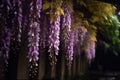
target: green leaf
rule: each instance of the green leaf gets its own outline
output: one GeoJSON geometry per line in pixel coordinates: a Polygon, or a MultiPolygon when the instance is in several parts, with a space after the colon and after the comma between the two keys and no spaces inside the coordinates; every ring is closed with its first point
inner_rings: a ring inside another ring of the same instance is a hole
{"type": "Polygon", "coordinates": [[[46,2],[45,4],[44,2],[42,9],[45,10],[49,8],[50,8],[51,4],[50,2],[46,2]]]}
{"type": "Polygon", "coordinates": [[[110,45],[109,44],[105,42],[106,43],[104,43],[106,48],[110,48],[110,45]]]}

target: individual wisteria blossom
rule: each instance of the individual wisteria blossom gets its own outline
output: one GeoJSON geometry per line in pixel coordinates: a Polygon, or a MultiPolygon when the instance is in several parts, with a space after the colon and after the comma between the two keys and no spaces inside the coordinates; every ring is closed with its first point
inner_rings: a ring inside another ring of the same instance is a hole
{"type": "Polygon", "coordinates": [[[2,35],[0,43],[0,58],[1,56],[4,60],[6,64],[8,64],[9,54],[10,49],[11,35],[11,30],[9,28],[5,27],[4,30],[5,31],[2,31],[1,37],[2,35]]]}
{"type": "MultiPolygon", "coordinates": [[[[57,15],[56,20],[52,20],[52,19],[50,20],[50,26],[49,26],[49,37],[48,38],[49,49],[48,52],[50,52],[50,55],[49,55],[51,58],[55,57],[56,55],[58,55],[58,51],[59,51],[59,43],[61,42],[59,41],[59,34],[60,34],[60,15],[57,15]],[[52,55],[55,54],[55,56],[52,55]]],[[[55,60],[55,62],[52,62],[52,63],[56,63],[56,60],[55,60]]],[[[55,58],[56,59],[56,58],[55,58]]]]}

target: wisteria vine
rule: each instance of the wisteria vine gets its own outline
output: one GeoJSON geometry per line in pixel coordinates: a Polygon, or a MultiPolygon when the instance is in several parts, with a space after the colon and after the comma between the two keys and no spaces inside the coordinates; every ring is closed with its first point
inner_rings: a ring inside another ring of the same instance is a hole
{"type": "Polygon", "coordinates": [[[9,28],[5,27],[5,28],[2,34],[1,41],[0,55],[0,58],[2,56],[6,64],[8,64],[9,55],[10,47],[11,36],[11,32],[9,28]]]}
{"type": "Polygon", "coordinates": [[[74,31],[74,40],[75,38],[74,43],[74,53],[77,53],[74,55],[81,55],[83,43],[84,42],[87,31],[88,30],[84,28],[85,30],[82,29],[81,24],[80,26],[76,26],[73,31],[74,31]]]}
{"type": "Polygon", "coordinates": [[[28,43],[29,41],[28,48],[29,46],[28,56],[30,64],[29,75],[29,77],[35,79],[35,76],[36,78],[38,71],[37,73],[38,69],[37,71],[38,67],[37,69],[38,63],[39,62],[37,62],[39,58],[39,49],[40,35],[40,21],[39,21],[41,9],[42,7],[42,0],[38,0],[34,1],[31,1],[30,6],[30,16],[29,14],[30,21],[30,25],[28,35],[28,43]]]}
{"type": "Polygon", "coordinates": [[[90,33],[87,33],[85,36],[85,38],[83,42],[84,44],[84,49],[86,56],[87,59],[90,64],[92,60],[93,59],[95,58],[95,51],[96,45],[96,41],[92,40],[91,40],[90,36],[91,37],[90,33]]]}
{"type": "Polygon", "coordinates": [[[62,26],[63,27],[61,27],[63,31],[62,32],[61,36],[64,38],[62,39],[65,45],[65,49],[66,59],[68,63],[67,64],[69,67],[71,65],[73,58],[73,54],[74,50],[73,52],[74,40],[74,35],[71,29],[71,15],[69,9],[65,7],[63,7],[63,9],[65,13],[63,17],[62,26]]]}
{"type": "Polygon", "coordinates": [[[50,59],[55,59],[51,61],[53,62],[50,64],[55,64],[56,62],[56,57],[54,56],[58,55],[59,47],[59,43],[60,43],[59,39],[60,29],[60,15],[57,16],[55,22],[54,20],[50,20],[49,34],[48,40],[49,48],[48,52],[50,52],[50,55],[48,55],[52,58],[50,59]]]}
{"type": "Polygon", "coordinates": [[[18,41],[21,42],[21,38],[22,30],[22,0],[19,0],[17,1],[18,5],[18,13],[17,11],[18,18],[17,16],[18,22],[18,26],[19,24],[18,31],[18,41]]]}
{"type": "MultiPolygon", "coordinates": [[[[87,30],[89,29],[84,27],[86,26],[81,25],[77,26],[76,25],[73,29],[72,24],[72,13],[69,7],[63,4],[65,2],[60,0],[61,3],[58,2],[53,0],[52,2],[46,0],[48,3],[47,7],[42,5],[45,3],[41,2],[44,0],[31,0],[27,1],[21,0],[16,0],[10,1],[12,0],[6,0],[4,1],[2,0],[3,4],[0,4],[0,19],[2,24],[0,24],[1,28],[0,33],[0,58],[2,57],[4,60],[6,64],[8,64],[9,54],[10,48],[11,50],[11,52],[16,53],[19,51],[18,46],[15,46],[22,43],[22,35],[27,33],[27,37],[28,41],[27,46],[28,47],[26,53],[27,51],[27,56],[29,64],[29,76],[30,78],[34,78],[36,77],[38,73],[38,69],[39,63],[38,64],[41,46],[48,51],[50,60],[50,64],[53,65],[52,67],[56,64],[57,60],[57,57],[55,56],[59,56],[60,41],[63,46],[61,47],[65,50],[61,53],[65,54],[65,60],[67,67],[71,68],[70,67],[72,66],[73,57],[76,52],[79,56],[82,52],[82,50],[85,51],[85,54],[89,62],[90,61],[94,58],[95,58],[95,45],[96,45],[95,41],[91,40],[90,39],[91,35],[90,34],[87,30]],[[24,6],[28,6],[25,9],[29,9],[26,11],[24,11],[24,7],[24,6]],[[5,14],[1,11],[3,10],[6,12],[5,14]],[[42,10],[43,6],[46,9],[44,10],[42,10]],[[25,2],[30,2],[28,3],[23,3],[25,2]],[[57,2],[57,6],[55,5],[57,2]],[[62,13],[63,15],[60,14],[62,13]],[[42,17],[40,16],[43,15],[42,17]],[[9,26],[10,23],[10,28],[9,26]],[[19,43],[14,43],[17,42],[19,43]],[[43,23],[42,21],[43,19],[43,23]]],[[[82,23],[81,21],[80,24],[82,23]]]]}
{"type": "Polygon", "coordinates": [[[0,56],[3,60],[4,59],[5,64],[8,64],[9,55],[10,47],[11,40],[11,36],[12,32],[11,34],[11,28],[9,27],[11,27],[8,22],[7,19],[11,18],[9,17],[11,8],[12,6],[9,0],[4,2],[3,2],[0,7],[1,7],[1,11],[4,10],[6,13],[1,12],[1,15],[2,16],[0,16],[2,20],[0,20],[4,23],[1,23],[1,28],[2,26],[1,30],[0,41],[0,56]]]}
{"type": "Polygon", "coordinates": [[[33,61],[37,61],[38,60],[39,50],[39,44],[40,34],[39,36],[40,30],[40,26],[39,22],[40,14],[40,10],[42,6],[41,7],[42,1],[43,0],[37,0],[36,2],[35,0],[35,4],[33,0],[33,2],[31,2],[30,6],[31,6],[30,10],[31,14],[30,13],[30,18],[31,22],[30,20],[30,26],[28,34],[29,38],[28,37],[29,42],[28,46],[29,48],[28,57],[30,62],[33,61]]]}

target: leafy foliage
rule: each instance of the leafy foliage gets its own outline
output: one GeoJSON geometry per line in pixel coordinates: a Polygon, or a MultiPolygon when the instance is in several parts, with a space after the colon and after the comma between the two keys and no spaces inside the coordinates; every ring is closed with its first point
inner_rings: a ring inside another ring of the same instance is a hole
{"type": "MultiPolygon", "coordinates": [[[[86,8],[84,9],[88,11],[86,11],[80,10],[78,14],[82,13],[79,21],[80,21],[90,27],[87,27],[88,32],[90,32],[92,34],[90,38],[92,39],[90,40],[95,40],[96,42],[96,32],[97,32],[99,36],[100,33],[100,37],[97,37],[97,39],[103,39],[104,43],[105,41],[106,48],[111,49],[112,52],[116,54],[120,52],[119,50],[120,48],[119,43],[120,45],[119,30],[120,24],[117,18],[117,16],[115,16],[115,12],[116,8],[114,5],[107,3],[95,0],[76,0],[76,1],[79,5],[79,7],[86,8]],[[88,15],[90,16],[87,16],[88,15]]],[[[75,25],[75,22],[74,23],[75,25]]]]}
{"type": "Polygon", "coordinates": [[[108,16],[107,19],[106,23],[100,23],[99,25],[103,26],[103,28],[104,26],[107,31],[102,31],[101,34],[102,35],[105,42],[106,47],[110,49],[112,49],[113,53],[118,54],[120,51],[119,52],[120,46],[119,47],[120,42],[119,33],[120,24],[118,20],[117,16],[113,15],[112,16],[108,16]]]}

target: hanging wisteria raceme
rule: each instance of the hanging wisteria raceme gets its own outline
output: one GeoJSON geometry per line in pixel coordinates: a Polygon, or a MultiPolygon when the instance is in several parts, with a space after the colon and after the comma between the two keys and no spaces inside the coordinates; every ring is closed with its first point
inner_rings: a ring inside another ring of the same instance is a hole
{"type": "Polygon", "coordinates": [[[62,28],[67,30],[68,32],[71,31],[71,15],[69,9],[65,7],[63,7],[64,13],[62,24],[62,28]]]}
{"type": "Polygon", "coordinates": [[[39,47],[38,49],[39,45],[39,34],[40,30],[39,25],[37,22],[32,22],[34,23],[30,24],[30,30],[28,34],[29,38],[28,37],[29,41],[29,46],[28,44],[29,50],[28,57],[30,62],[33,61],[37,61],[38,59],[39,51],[39,47]]]}
{"type": "Polygon", "coordinates": [[[75,38],[74,43],[74,53],[80,54],[82,50],[81,47],[82,49],[82,45],[84,45],[83,42],[85,38],[87,30],[87,29],[80,27],[82,26],[79,26],[75,27],[73,31],[74,31],[74,40],[75,38]],[[84,30],[83,31],[83,29],[84,29],[84,30]]]}
{"type": "Polygon", "coordinates": [[[60,29],[60,15],[57,15],[56,20],[52,20],[51,18],[50,22],[49,31],[49,35],[48,40],[49,48],[48,52],[51,54],[49,55],[51,58],[52,59],[54,58],[55,59],[54,61],[53,59],[51,64],[55,64],[56,63],[56,57],[54,56],[58,55],[59,47],[59,43],[60,43],[59,39],[60,29]]]}
{"type": "Polygon", "coordinates": [[[80,48],[80,41],[78,35],[79,35],[78,32],[78,27],[73,30],[74,36],[74,53],[75,55],[80,54],[81,49],[80,48]]]}
{"type": "Polygon", "coordinates": [[[2,35],[0,42],[0,57],[2,57],[7,65],[8,63],[9,56],[10,46],[11,37],[11,33],[10,29],[5,26],[4,30],[2,32],[1,37],[2,35]]]}
{"type": "Polygon", "coordinates": [[[65,13],[63,17],[62,24],[61,29],[62,27],[62,30],[61,35],[63,39],[62,39],[64,44],[65,44],[64,48],[65,46],[65,52],[66,56],[65,56],[68,63],[67,64],[69,67],[71,65],[73,58],[73,50],[74,52],[73,48],[74,44],[73,46],[74,42],[74,35],[72,31],[71,30],[71,14],[68,8],[64,7],[63,8],[63,9],[65,13]]]}
{"type": "Polygon", "coordinates": [[[11,2],[10,4],[10,0],[4,0],[6,1],[2,1],[2,3],[0,5],[0,14],[1,22],[0,20],[1,25],[0,23],[1,29],[0,27],[1,31],[0,34],[1,32],[0,39],[0,54],[1,60],[2,58],[6,65],[7,63],[8,65],[9,53],[10,49],[11,37],[11,28],[10,30],[11,25],[9,25],[9,23],[8,19],[10,19],[10,15],[9,17],[10,13],[10,11],[12,7],[11,2]],[[4,11],[6,12],[3,12],[4,11]]]}
{"type": "Polygon", "coordinates": [[[68,66],[72,64],[73,57],[74,49],[73,50],[74,46],[74,35],[72,31],[69,33],[69,38],[67,42],[66,49],[66,60],[68,61],[67,65],[68,63],[68,66]]]}
{"type": "Polygon", "coordinates": [[[93,58],[94,60],[95,56],[95,41],[91,41],[88,43],[88,47],[86,51],[86,56],[89,62],[90,63],[93,58]]]}
{"type": "Polygon", "coordinates": [[[90,33],[87,33],[84,40],[83,45],[84,43],[84,48],[86,57],[89,63],[91,63],[92,59],[96,58],[95,57],[95,48],[96,42],[95,44],[96,41],[95,40],[91,40],[92,35],[91,37],[90,33]]]}
{"type": "Polygon", "coordinates": [[[28,45],[29,49],[28,53],[29,63],[29,78],[32,79],[36,79],[38,74],[38,66],[39,52],[39,46],[40,42],[39,44],[40,40],[40,19],[39,21],[40,17],[40,14],[42,6],[42,0],[32,0],[30,3],[30,13],[29,17],[30,21],[30,24],[28,32],[28,43],[29,41],[28,45]]]}
{"type": "Polygon", "coordinates": [[[83,27],[79,27],[78,30],[78,35],[79,39],[81,42],[80,41],[81,45],[83,45],[83,41],[84,41],[87,30],[84,26],[83,27]]]}
{"type": "Polygon", "coordinates": [[[18,31],[18,41],[21,42],[21,38],[22,30],[22,0],[17,0],[18,6],[18,12],[17,13],[18,17],[17,15],[18,21],[18,26],[19,24],[18,31]]]}
{"type": "Polygon", "coordinates": [[[38,60],[39,50],[39,44],[40,34],[39,36],[40,30],[40,26],[39,22],[40,14],[40,10],[42,6],[41,7],[42,3],[42,0],[38,0],[36,1],[32,1],[30,4],[30,8],[31,6],[30,11],[30,26],[28,34],[29,38],[28,37],[29,44],[28,45],[29,49],[28,56],[30,63],[32,61],[36,62],[38,60]]]}

